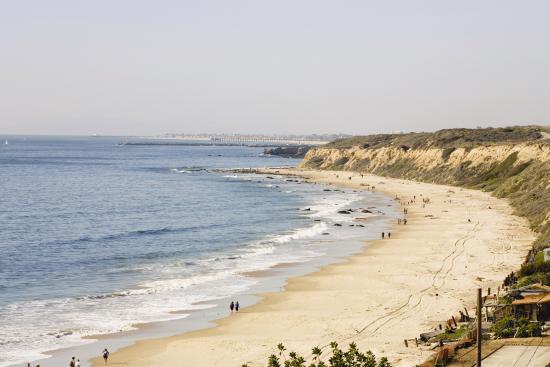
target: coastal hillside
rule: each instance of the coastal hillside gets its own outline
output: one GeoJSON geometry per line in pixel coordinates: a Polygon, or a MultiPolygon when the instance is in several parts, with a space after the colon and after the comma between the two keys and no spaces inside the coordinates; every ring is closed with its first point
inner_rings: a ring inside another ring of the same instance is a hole
{"type": "Polygon", "coordinates": [[[509,199],[517,214],[528,218],[531,228],[540,234],[520,271],[520,285],[541,281],[550,286],[550,262],[545,262],[543,249],[550,246],[550,131],[548,127],[528,126],[521,127],[474,129],[448,129],[430,133],[384,134],[354,137],[335,141],[329,144],[312,149],[307,153],[300,166],[311,169],[352,171],[433,183],[446,184],[489,191],[495,196],[509,199]]]}

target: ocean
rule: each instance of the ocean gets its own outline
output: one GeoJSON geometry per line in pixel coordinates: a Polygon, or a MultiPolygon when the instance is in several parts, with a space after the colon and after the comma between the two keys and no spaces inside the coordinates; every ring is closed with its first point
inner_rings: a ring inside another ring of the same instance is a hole
{"type": "Polygon", "coordinates": [[[232,173],[220,169],[298,165],[299,160],[262,155],[263,148],[238,146],[189,146],[121,145],[122,138],[98,137],[54,137],[10,136],[0,151],[0,367],[25,363],[47,357],[46,351],[91,343],[82,337],[131,330],[135,324],[178,319],[244,292],[261,286],[262,278],[247,276],[250,272],[267,270],[279,264],[322,264],[361,249],[361,239],[373,238],[391,217],[391,200],[375,193],[335,189],[283,177],[232,173]],[[372,218],[364,228],[355,226],[350,215],[338,213],[340,209],[370,206],[372,218]],[[355,239],[354,246],[338,248],[336,239],[355,239]]]}

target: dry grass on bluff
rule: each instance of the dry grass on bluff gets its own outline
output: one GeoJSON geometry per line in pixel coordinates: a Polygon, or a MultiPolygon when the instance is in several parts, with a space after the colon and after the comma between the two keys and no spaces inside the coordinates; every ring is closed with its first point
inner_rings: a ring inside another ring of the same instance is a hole
{"type": "Polygon", "coordinates": [[[345,139],[337,140],[326,145],[325,148],[347,149],[355,146],[359,146],[365,148],[377,148],[391,146],[412,149],[437,147],[438,148],[445,148],[472,147],[482,145],[509,143],[527,142],[539,140],[543,137],[542,132],[550,132],[550,127],[534,126],[517,126],[519,127],[496,128],[470,129],[461,128],[457,129],[445,129],[434,132],[407,133],[397,134],[380,134],[364,136],[358,136],[345,139]]]}

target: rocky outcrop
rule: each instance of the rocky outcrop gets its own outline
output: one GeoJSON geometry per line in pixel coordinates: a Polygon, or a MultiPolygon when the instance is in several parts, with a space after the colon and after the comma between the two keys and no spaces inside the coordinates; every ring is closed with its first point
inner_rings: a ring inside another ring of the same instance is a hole
{"type": "Polygon", "coordinates": [[[272,155],[289,158],[304,158],[306,154],[311,148],[311,146],[301,145],[303,146],[285,146],[273,148],[268,148],[264,149],[264,155],[272,155]]]}

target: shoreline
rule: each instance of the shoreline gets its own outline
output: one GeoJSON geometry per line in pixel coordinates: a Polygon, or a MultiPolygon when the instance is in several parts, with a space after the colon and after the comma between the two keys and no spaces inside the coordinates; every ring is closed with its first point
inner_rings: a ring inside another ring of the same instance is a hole
{"type": "MultiPolygon", "coordinates": [[[[413,194],[430,197],[432,203],[421,209],[416,205],[410,206],[409,224],[400,227],[391,240],[374,240],[359,254],[350,256],[340,263],[325,266],[313,273],[289,279],[283,291],[259,294],[260,301],[239,313],[214,322],[215,327],[160,339],[144,340],[113,353],[110,362],[135,366],[175,364],[182,360],[195,365],[232,366],[249,363],[253,366],[263,364],[279,342],[283,342],[288,348],[307,355],[311,347],[335,341],[344,344],[354,341],[363,349],[371,349],[378,357],[387,356],[397,366],[410,366],[422,361],[431,353],[420,348],[405,348],[403,339],[413,338],[465,307],[471,308],[476,287],[497,287],[511,268],[521,265],[524,254],[534,237],[525,219],[513,216],[510,206],[506,202],[479,191],[367,175],[363,179],[357,173],[287,169],[261,170],[268,174],[298,175],[310,182],[364,189],[361,185],[368,183],[376,186],[376,190],[401,199],[412,199],[413,194]],[[470,224],[465,217],[474,218],[470,224]]],[[[99,366],[102,362],[95,358],[92,365],[99,366]]]]}
{"type": "MultiPolygon", "coordinates": [[[[368,193],[354,193],[350,190],[337,190],[325,185],[308,185],[308,191],[316,192],[317,199],[309,202],[304,208],[311,205],[312,211],[311,223],[328,220],[327,230],[332,234],[326,237],[318,235],[310,239],[312,246],[311,250],[318,254],[307,259],[296,258],[259,270],[243,271],[240,276],[254,280],[255,285],[235,295],[244,307],[257,303],[264,293],[281,291],[289,278],[302,276],[317,271],[321,266],[340,262],[346,257],[360,252],[364,245],[362,240],[366,237],[373,238],[393,221],[390,216],[375,216],[370,222],[370,228],[346,229],[347,225],[342,229],[333,228],[331,223],[350,220],[347,216],[337,215],[335,220],[336,206],[326,214],[323,204],[317,209],[317,205],[327,199],[331,202],[331,193],[323,193],[322,191],[338,191],[341,198],[335,201],[343,201],[345,208],[372,205],[382,208],[388,204],[394,204],[386,195],[372,195],[368,193]],[[334,240],[345,239],[347,245],[334,248],[334,240]],[[322,210],[317,214],[316,210],[322,210]]],[[[170,314],[182,316],[171,320],[134,323],[131,330],[123,330],[106,334],[95,334],[82,337],[83,343],[78,345],[52,349],[42,352],[50,356],[33,361],[45,367],[57,365],[65,362],[73,356],[78,356],[84,366],[106,346],[113,352],[134,344],[138,341],[164,338],[197,330],[209,329],[216,326],[216,321],[230,316],[226,305],[232,300],[223,298],[199,302],[186,309],[170,312],[170,314]]],[[[278,176],[278,180],[285,181],[285,176],[278,176]]],[[[13,367],[22,365],[22,363],[9,365],[13,367]]],[[[304,229],[300,227],[296,231],[304,229]]],[[[333,203],[331,205],[342,205],[333,203]]]]}

